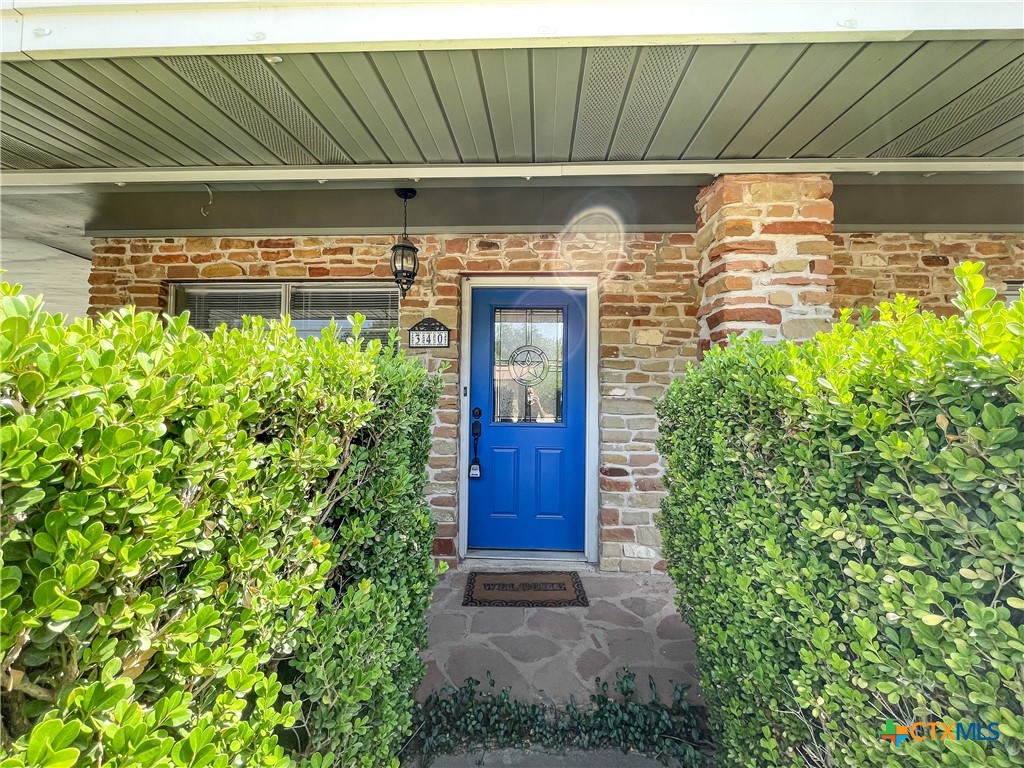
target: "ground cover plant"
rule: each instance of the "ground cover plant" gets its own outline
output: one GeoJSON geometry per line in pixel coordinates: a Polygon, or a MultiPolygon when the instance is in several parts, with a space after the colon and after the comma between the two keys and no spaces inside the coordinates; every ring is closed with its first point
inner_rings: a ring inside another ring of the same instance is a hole
{"type": "Polygon", "coordinates": [[[1024,305],[998,303],[975,263],[958,268],[960,316],[938,319],[905,297],[881,306],[875,318],[844,316],[832,332],[800,345],[766,345],[751,336],[712,352],[669,390],[659,407],[669,495],[660,518],[669,570],[680,589],[680,611],[696,632],[701,680],[723,764],[741,766],[1008,766],[1024,763],[1024,594],[1024,519],[1021,490],[1024,467],[1024,305]],[[880,735],[900,724],[913,732],[898,745],[880,735]],[[957,739],[956,721],[980,737],[957,739]]]}
{"type": "MultiPolygon", "coordinates": [[[[702,733],[699,710],[686,701],[687,685],[675,684],[669,702],[662,702],[653,681],[648,681],[653,694],[648,702],[636,699],[636,675],[625,668],[617,673],[612,696],[607,682],[596,679],[597,692],[582,706],[574,700],[564,707],[514,700],[508,687],[496,692],[479,689],[481,682],[470,677],[460,689],[449,685],[431,693],[416,712],[414,736],[406,751],[419,755],[423,768],[428,768],[437,756],[509,748],[539,747],[554,752],[576,749],[620,749],[624,754],[632,751],[658,759],[665,765],[688,768],[710,765],[706,756],[708,744],[702,733]]],[[[495,682],[488,672],[488,688],[495,689],[495,682]]]]}
{"type": "Polygon", "coordinates": [[[391,766],[411,727],[412,691],[423,671],[415,650],[425,641],[424,614],[435,577],[431,559],[433,523],[422,493],[437,385],[419,364],[387,345],[325,337],[304,341],[285,323],[253,320],[243,328],[204,335],[177,319],[126,312],[69,325],[41,311],[40,302],[3,283],[0,289],[0,393],[2,413],[3,561],[0,618],[3,768],[86,766],[391,766]]]}

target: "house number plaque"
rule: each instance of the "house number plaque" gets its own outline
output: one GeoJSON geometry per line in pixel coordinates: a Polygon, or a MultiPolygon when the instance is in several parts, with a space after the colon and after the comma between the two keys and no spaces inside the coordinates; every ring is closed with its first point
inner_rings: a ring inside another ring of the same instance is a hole
{"type": "Polygon", "coordinates": [[[412,327],[409,332],[409,348],[446,348],[450,346],[450,330],[447,326],[432,318],[425,318],[412,327]]]}

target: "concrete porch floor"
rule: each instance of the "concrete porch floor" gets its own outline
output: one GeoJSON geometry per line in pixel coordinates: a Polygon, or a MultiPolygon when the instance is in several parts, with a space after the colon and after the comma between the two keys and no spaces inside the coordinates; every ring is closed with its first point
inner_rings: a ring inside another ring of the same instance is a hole
{"type": "Polygon", "coordinates": [[[662,701],[670,701],[672,689],[669,680],[690,685],[688,701],[701,704],[693,632],[681,621],[675,607],[676,587],[665,574],[607,574],[582,568],[582,564],[564,563],[512,568],[505,566],[500,570],[578,570],[590,602],[589,608],[539,608],[466,607],[461,604],[469,570],[494,571],[499,569],[466,561],[440,578],[428,616],[429,646],[421,654],[428,667],[417,697],[419,701],[446,683],[459,687],[469,676],[481,681],[480,689],[496,692],[509,685],[515,698],[540,703],[564,705],[573,696],[583,706],[596,691],[595,676],[608,681],[611,694],[616,671],[626,666],[637,675],[637,696],[646,700],[649,694],[648,675],[652,675],[662,701]],[[494,689],[487,689],[488,670],[496,682],[494,689]]]}

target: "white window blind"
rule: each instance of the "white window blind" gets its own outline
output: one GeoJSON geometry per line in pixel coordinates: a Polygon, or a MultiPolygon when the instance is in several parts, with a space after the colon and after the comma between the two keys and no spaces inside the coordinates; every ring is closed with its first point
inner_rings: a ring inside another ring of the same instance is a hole
{"type": "Polygon", "coordinates": [[[347,319],[359,313],[366,318],[362,326],[361,336],[367,340],[378,339],[385,344],[391,329],[399,325],[398,289],[390,287],[365,287],[355,288],[310,284],[293,285],[290,293],[289,312],[293,324],[299,335],[305,337],[318,335],[334,321],[339,332],[344,336],[351,335],[352,324],[347,319]]]}
{"type": "Polygon", "coordinates": [[[399,326],[399,295],[397,287],[391,285],[330,283],[273,283],[255,284],[181,283],[174,286],[174,311],[190,311],[190,325],[208,333],[225,323],[230,327],[241,327],[243,316],[259,316],[276,319],[288,314],[298,335],[304,338],[317,336],[333,322],[343,338],[351,335],[352,325],[348,318],[360,313],[366,318],[362,327],[362,337],[368,340],[379,339],[386,343],[391,329],[399,326]]]}
{"type": "Polygon", "coordinates": [[[190,314],[190,324],[209,334],[223,323],[231,327],[242,327],[242,315],[278,318],[283,314],[283,294],[281,285],[263,287],[247,286],[231,287],[191,285],[180,287],[175,304],[176,311],[188,310],[190,314]]]}

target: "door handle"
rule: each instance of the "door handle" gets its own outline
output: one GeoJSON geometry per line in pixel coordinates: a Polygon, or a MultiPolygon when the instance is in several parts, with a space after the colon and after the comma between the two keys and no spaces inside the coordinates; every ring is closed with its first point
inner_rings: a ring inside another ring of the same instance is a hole
{"type": "Polygon", "coordinates": [[[480,419],[482,413],[481,408],[477,407],[472,410],[473,421],[471,428],[471,432],[473,440],[473,455],[469,469],[469,478],[481,478],[481,467],[478,455],[478,445],[480,437],[482,433],[482,425],[480,419]]]}

